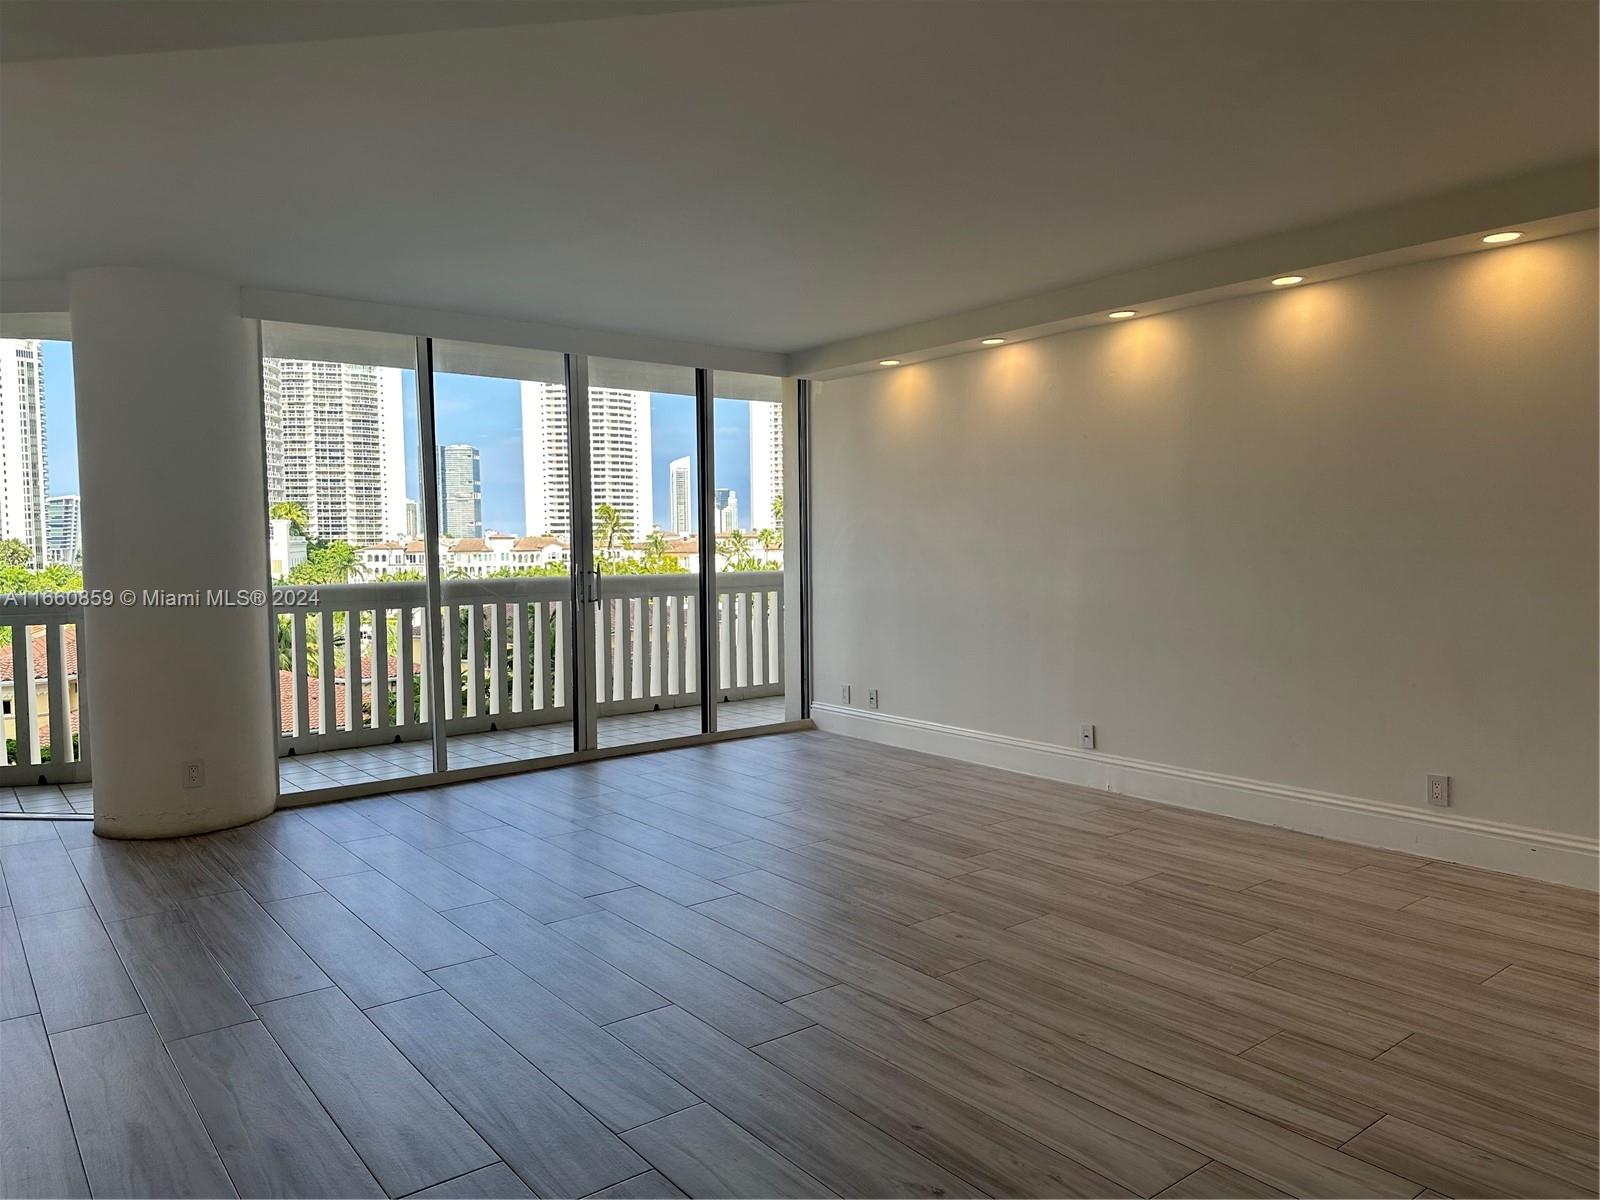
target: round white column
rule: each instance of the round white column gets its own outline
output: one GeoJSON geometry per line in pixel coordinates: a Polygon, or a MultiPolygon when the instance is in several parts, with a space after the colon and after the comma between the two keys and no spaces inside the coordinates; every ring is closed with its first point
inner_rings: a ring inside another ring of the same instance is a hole
{"type": "Polygon", "coordinates": [[[208,604],[208,593],[263,589],[268,580],[261,409],[256,326],[240,317],[238,287],[208,279],[151,270],[108,268],[76,271],[69,276],[86,588],[118,594],[114,606],[89,608],[86,618],[87,697],[96,833],[116,837],[143,838],[191,834],[250,822],[274,810],[277,792],[270,612],[265,607],[208,604]],[[199,595],[196,604],[158,604],[149,594],[199,595]],[[202,785],[185,788],[185,765],[203,763],[202,785]]]}

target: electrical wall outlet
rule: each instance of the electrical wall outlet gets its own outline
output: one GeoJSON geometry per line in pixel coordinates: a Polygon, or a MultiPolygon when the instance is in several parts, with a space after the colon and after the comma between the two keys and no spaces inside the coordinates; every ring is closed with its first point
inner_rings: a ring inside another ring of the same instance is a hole
{"type": "Polygon", "coordinates": [[[879,694],[877,689],[870,689],[868,693],[868,708],[875,710],[879,708],[879,694]]]}
{"type": "Polygon", "coordinates": [[[195,760],[183,763],[182,774],[182,788],[191,789],[202,787],[204,783],[204,767],[203,760],[195,760]]]}
{"type": "Polygon", "coordinates": [[[1096,737],[1095,726],[1090,723],[1080,724],[1080,748],[1087,749],[1094,749],[1096,745],[1096,737]]]}
{"type": "Polygon", "coordinates": [[[851,687],[848,683],[841,687],[841,703],[848,706],[851,702],[851,687]]]}
{"type": "Polygon", "coordinates": [[[1429,805],[1437,807],[1450,807],[1451,801],[1450,776],[1441,774],[1427,774],[1427,800],[1429,805]]]}

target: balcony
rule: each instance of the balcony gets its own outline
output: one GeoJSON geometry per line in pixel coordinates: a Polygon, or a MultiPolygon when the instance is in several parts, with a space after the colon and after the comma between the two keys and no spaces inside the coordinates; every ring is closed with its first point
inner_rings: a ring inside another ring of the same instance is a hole
{"type": "MultiPolygon", "coordinates": [[[[280,789],[288,794],[433,771],[423,635],[424,583],[409,581],[320,586],[314,601],[278,607],[280,789]],[[359,653],[349,653],[353,628],[359,653]]],[[[561,576],[446,580],[442,616],[446,660],[457,664],[459,687],[442,689],[451,767],[509,763],[571,751],[566,634],[570,584],[561,576]]],[[[0,770],[0,811],[64,815],[92,813],[90,730],[79,704],[86,674],[78,653],[84,609],[46,596],[9,596],[0,626],[0,685],[6,743],[0,770]]],[[[600,746],[615,746],[699,733],[697,578],[694,574],[606,576],[594,644],[600,746]]],[[[718,573],[719,728],[746,728],[783,721],[783,575],[775,571],[718,573]]]]}
{"type": "MultiPolygon", "coordinates": [[[[318,587],[313,598],[278,608],[280,790],[288,793],[401,777],[432,771],[428,667],[423,649],[424,583],[377,582],[318,587]]],[[[443,688],[443,719],[453,767],[508,763],[572,750],[567,637],[570,585],[564,576],[445,580],[441,616],[445,662],[454,664],[458,686],[443,688]]],[[[603,748],[699,733],[698,576],[687,574],[605,576],[594,642],[600,744],[603,748]]],[[[719,726],[739,729],[783,720],[783,576],[779,571],[722,572],[717,575],[719,726]]]]}
{"type": "Polygon", "coordinates": [[[54,594],[11,594],[0,613],[0,694],[5,736],[4,757],[0,764],[0,811],[61,815],[91,812],[89,729],[80,723],[80,697],[85,671],[79,653],[82,604],[60,603],[54,594]]]}

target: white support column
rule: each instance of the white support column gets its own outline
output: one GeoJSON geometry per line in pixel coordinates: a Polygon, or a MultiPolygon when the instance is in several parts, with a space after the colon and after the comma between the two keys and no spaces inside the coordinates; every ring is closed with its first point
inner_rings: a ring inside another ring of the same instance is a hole
{"type": "Polygon", "coordinates": [[[800,531],[803,518],[801,498],[801,463],[799,449],[799,380],[791,377],[782,380],[782,419],[784,431],[784,465],[783,597],[781,643],[783,649],[784,719],[790,721],[802,719],[802,642],[800,625],[802,609],[802,556],[800,531]]]}
{"type": "Polygon", "coordinates": [[[277,794],[269,608],[206,604],[208,590],[262,589],[268,581],[259,367],[255,324],[240,317],[238,288],[215,280],[142,269],[109,268],[74,271],[69,278],[81,480],[85,586],[120,595],[112,607],[91,606],[86,615],[93,676],[86,717],[94,728],[95,832],[114,837],[147,838],[190,834],[242,824],[272,812],[277,794]],[[145,592],[199,594],[200,603],[180,607],[147,603],[145,592]],[[184,765],[203,761],[203,785],[184,788],[184,765]]]}

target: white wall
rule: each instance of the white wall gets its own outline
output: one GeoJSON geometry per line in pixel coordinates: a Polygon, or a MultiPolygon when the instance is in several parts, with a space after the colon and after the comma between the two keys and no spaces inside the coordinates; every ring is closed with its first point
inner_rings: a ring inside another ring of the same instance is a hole
{"type": "Polygon", "coordinates": [[[1426,820],[1424,773],[1453,776],[1452,823],[1495,822],[1593,838],[1597,808],[1596,235],[1592,232],[1312,285],[815,385],[816,698],[834,704],[850,682],[857,709],[876,686],[887,714],[1047,743],[1075,744],[1080,721],[1098,725],[1099,754],[1417,810],[1426,820]]]}

